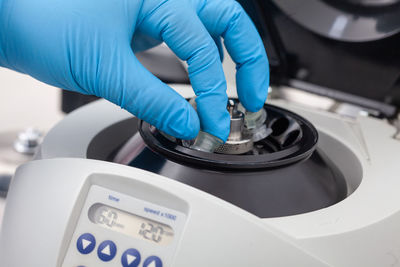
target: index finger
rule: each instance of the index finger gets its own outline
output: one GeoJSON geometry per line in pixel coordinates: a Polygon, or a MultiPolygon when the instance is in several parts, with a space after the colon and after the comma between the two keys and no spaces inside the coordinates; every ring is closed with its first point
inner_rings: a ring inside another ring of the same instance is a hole
{"type": "MultiPolygon", "coordinates": [[[[176,0],[165,1],[165,2],[156,9],[151,11],[149,15],[143,19],[140,25],[141,30],[154,37],[164,40],[169,47],[183,60],[187,61],[189,66],[188,71],[192,86],[197,96],[196,100],[198,113],[202,130],[226,141],[229,134],[230,122],[230,117],[226,107],[228,99],[226,92],[226,83],[218,49],[214,41],[198,17],[193,7],[188,1],[176,0]]],[[[152,1],[145,1],[143,8],[146,9],[146,4],[152,1]]]]}
{"type": "Polygon", "coordinates": [[[269,85],[269,65],[267,55],[261,38],[251,20],[239,3],[233,0],[216,0],[212,1],[192,0],[198,3],[199,16],[208,31],[214,36],[222,36],[226,47],[230,55],[237,65],[236,81],[239,98],[245,107],[250,111],[255,112],[261,109],[267,98],[269,85]]]}

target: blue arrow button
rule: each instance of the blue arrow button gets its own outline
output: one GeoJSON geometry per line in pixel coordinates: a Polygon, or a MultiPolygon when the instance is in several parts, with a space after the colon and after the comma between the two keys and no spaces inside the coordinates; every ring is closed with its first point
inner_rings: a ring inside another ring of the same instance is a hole
{"type": "Polygon", "coordinates": [[[115,243],[109,240],[105,240],[107,241],[103,241],[99,246],[97,252],[99,258],[103,261],[107,262],[112,260],[115,256],[117,252],[117,249],[115,243]]]}
{"type": "Polygon", "coordinates": [[[141,260],[141,256],[138,250],[134,249],[127,249],[123,254],[121,258],[121,262],[123,266],[124,267],[138,267],[141,260]]]}
{"type": "Polygon", "coordinates": [[[96,243],[95,237],[92,234],[88,233],[84,233],[86,234],[82,234],[78,239],[76,244],[78,251],[82,254],[88,254],[92,252],[94,250],[96,243]]]}
{"type": "Polygon", "coordinates": [[[156,256],[152,256],[148,257],[145,261],[144,260],[143,267],[161,267],[163,266],[162,262],[160,258],[156,256]]]}

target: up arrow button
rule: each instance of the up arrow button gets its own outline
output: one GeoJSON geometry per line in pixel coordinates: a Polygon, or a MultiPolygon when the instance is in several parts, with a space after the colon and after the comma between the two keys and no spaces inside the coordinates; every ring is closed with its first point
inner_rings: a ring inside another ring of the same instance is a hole
{"type": "Polygon", "coordinates": [[[109,256],[111,255],[110,246],[111,245],[107,245],[101,252],[103,254],[109,256]]]}
{"type": "Polygon", "coordinates": [[[161,267],[163,266],[162,262],[160,258],[156,256],[151,256],[147,258],[144,262],[143,267],[161,267]]]}
{"type": "Polygon", "coordinates": [[[103,241],[99,246],[97,252],[99,258],[103,261],[107,262],[112,260],[115,256],[117,252],[117,249],[115,243],[109,240],[105,241],[103,241]]]}

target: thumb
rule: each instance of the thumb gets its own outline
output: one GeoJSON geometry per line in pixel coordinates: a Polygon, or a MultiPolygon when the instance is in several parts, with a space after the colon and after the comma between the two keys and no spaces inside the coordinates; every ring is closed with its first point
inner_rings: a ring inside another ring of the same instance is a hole
{"type": "Polygon", "coordinates": [[[194,139],[197,135],[200,129],[200,123],[197,113],[187,101],[170,87],[162,82],[142,66],[129,46],[117,56],[113,54],[104,70],[99,75],[99,83],[98,96],[102,97],[120,106],[136,116],[168,134],[183,139],[194,139]]]}

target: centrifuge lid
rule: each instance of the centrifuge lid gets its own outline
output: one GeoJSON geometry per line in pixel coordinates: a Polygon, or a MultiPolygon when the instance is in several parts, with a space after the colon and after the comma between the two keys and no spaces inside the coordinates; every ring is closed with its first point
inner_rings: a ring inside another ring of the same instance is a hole
{"type": "Polygon", "coordinates": [[[291,18],[304,27],[316,33],[329,38],[342,41],[357,42],[373,41],[386,38],[400,32],[400,7],[397,1],[382,1],[382,5],[373,4],[374,2],[363,1],[311,0],[304,1],[282,0],[273,0],[275,4],[291,18]],[[348,8],[344,5],[348,2],[348,8]]]}
{"type": "Polygon", "coordinates": [[[394,118],[400,106],[400,57],[398,46],[400,39],[400,0],[297,0],[238,0],[252,18],[262,37],[269,57],[271,69],[271,84],[278,86],[288,86],[311,93],[331,98],[335,100],[363,107],[385,117],[394,118]]]}

